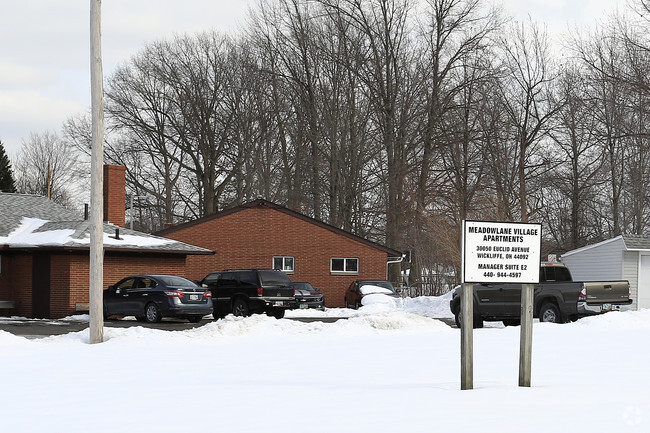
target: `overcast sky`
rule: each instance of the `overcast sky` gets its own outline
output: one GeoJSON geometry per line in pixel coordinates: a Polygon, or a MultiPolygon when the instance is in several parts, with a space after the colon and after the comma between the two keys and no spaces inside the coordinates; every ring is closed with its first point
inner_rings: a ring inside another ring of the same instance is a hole
{"type": "MultiPolygon", "coordinates": [[[[0,137],[10,156],[14,158],[22,142],[32,132],[40,133],[49,130],[60,132],[62,123],[69,117],[89,111],[90,104],[89,39],[89,0],[0,0],[2,19],[0,29],[0,137]]],[[[177,34],[188,33],[214,28],[227,32],[235,32],[244,23],[248,7],[257,4],[257,0],[104,0],[102,4],[102,48],[104,77],[110,76],[116,65],[123,62],[150,42],[177,34]]],[[[566,30],[568,24],[591,25],[624,4],[626,0],[501,0],[508,12],[517,19],[532,19],[546,24],[550,33],[555,34],[566,30]]]]}

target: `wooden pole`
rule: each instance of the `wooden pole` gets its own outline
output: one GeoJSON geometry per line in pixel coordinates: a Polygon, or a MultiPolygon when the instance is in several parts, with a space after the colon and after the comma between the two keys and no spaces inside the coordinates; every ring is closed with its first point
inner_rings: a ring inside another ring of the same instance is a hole
{"type": "Polygon", "coordinates": [[[466,390],[473,389],[473,284],[469,283],[463,283],[461,287],[461,376],[461,390],[466,390]]]}
{"type": "Polygon", "coordinates": [[[47,178],[47,183],[46,190],[47,198],[51,200],[51,186],[52,182],[51,178],[52,174],[51,165],[51,158],[48,159],[47,178]]]}
{"type": "Polygon", "coordinates": [[[103,78],[101,48],[101,0],[90,0],[90,30],[91,42],[90,46],[92,133],[91,174],[91,190],[90,245],[89,306],[90,320],[89,327],[91,344],[103,342],[103,190],[103,151],[104,129],[103,78]]]}
{"type": "Polygon", "coordinates": [[[521,324],[520,337],[519,379],[519,387],[531,387],[531,381],[532,347],[533,317],[533,308],[534,288],[534,284],[522,284],[521,308],[520,319],[521,324]]]}

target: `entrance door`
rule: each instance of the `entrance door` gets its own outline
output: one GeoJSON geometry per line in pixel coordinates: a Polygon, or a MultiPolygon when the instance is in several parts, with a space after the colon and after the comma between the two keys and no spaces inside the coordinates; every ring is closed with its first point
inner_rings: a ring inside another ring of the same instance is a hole
{"type": "Polygon", "coordinates": [[[638,280],[637,297],[638,303],[636,307],[637,310],[643,308],[650,308],[650,255],[640,255],[638,280]]]}
{"type": "Polygon", "coordinates": [[[50,318],[50,255],[37,254],[33,256],[32,271],[32,314],[34,318],[50,318]]]}

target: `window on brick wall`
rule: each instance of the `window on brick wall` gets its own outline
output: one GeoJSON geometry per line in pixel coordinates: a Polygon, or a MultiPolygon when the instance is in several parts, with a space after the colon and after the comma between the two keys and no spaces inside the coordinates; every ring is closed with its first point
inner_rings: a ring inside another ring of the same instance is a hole
{"type": "Polygon", "coordinates": [[[331,273],[338,273],[357,274],[359,271],[359,258],[331,258],[330,267],[331,273]]]}
{"type": "Polygon", "coordinates": [[[288,256],[273,256],[273,269],[280,270],[289,273],[293,273],[295,268],[295,262],[294,257],[288,256]]]}

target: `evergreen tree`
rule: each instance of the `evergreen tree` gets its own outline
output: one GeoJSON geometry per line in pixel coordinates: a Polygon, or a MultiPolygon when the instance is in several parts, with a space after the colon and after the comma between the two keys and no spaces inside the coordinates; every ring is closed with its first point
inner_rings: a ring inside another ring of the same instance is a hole
{"type": "Polygon", "coordinates": [[[0,141],[0,192],[16,192],[15,183],[13,178],[11,164],[9,159],[5,151],[2,141],[0,141]]]}

